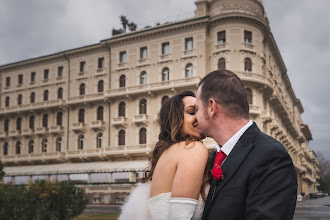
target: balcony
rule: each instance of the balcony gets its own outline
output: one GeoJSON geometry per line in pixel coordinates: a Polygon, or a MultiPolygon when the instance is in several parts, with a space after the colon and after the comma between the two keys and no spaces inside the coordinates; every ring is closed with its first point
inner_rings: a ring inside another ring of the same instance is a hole
{"type": "Polygon", "coordinates": [[[303,179],[309,181],[311,183],[317,182],[316,181],[312,176],[312,175],[307,172],[308,173],[305,173],[302,177],[303,179]]]}
{"type": "Polygon", "coordinates": [[[271,116],[271,114],[269,110],[267,111],[262,111],[262,116],[261,116],[263,123],[268,123],[272,121],[271,116]]]}
{"type": "Polygon", "coordinates": [[[196,57],[195,50],[196,49],[189,49],[191,50],[186,50],[182,51],[182,58],[181,59],[189,58],[194,57],[196,57]]]}
{"type": "Polygon", "coordinates": [[[143,93],[156,92],[158,92],[164,90],[172,90],[172,91],[177,88],[184,89],[196,89],[196,85],[200,82],[201,78],[197,76],[195,77],[186,78],[175,80],[171,80],[154,83],[147,84],[122,88],[108,90],[105,94],[106,99],[107,98],[123,96],[131,95],[135,95],[143,93]]]}
{"type": "Polygon", "coordinates": [[[95,76],[101,76],[106,74],[106,69],[104,68],[98,68],[96,71],[95,76]]]}
{"type": "Polygon", "coordinates": [[[112,120],[112,125],[115,126],[127,126],[127,118],[123,116],[118,117],[114,118],[112,120]]]}
{"type": "Polygon", "coordinates": [[[149,65],[149,59],[145,58],[141,59],[139,59],[137,63],[137,66],[144,66],[149,65]]]}
{"type": "Polygon", "coordinates": [[[214,55],[216,55],[222,52],[230,51],[229,50],[229,44],[227,43],[217,43],[219,44],[215,45],[214,51],[214,55]]]}
{"type": "Polygon", "coordinates": [[[90,129],[91,128],[96,131],[103,131],[105,128],[105,122],[100,120],[96,120],[98,121],[92,121],[90,125],[90,129]]]}
{"type": "Polygon", "coordinates": [[[148,120],[149,116],[145,114],[138,114],[140,115],[135,115],[133,119],[133,122],[137,124],[147,124],[148,122],[148,120]]]}
{"type": "Polygon", "coordinates": [[[85,126],[87,125],[82,122],[77,122],[79,123],[74,123],[72,124],[72,128],[71,129],[76,132],[80,132],[85,131],[85,126]]]}
{"type": "Polygon", "coordinates": [[[0,139],[6,138],[8,134],[8,132],[0,132],[0,139]]]}
{"type": "Polygon", "coordinates": [[[12,137],[13,137],[21,135],[22,131],[21,133],[21,130],[12,130],[14,131],[10,131],[9,136],[12,137]]]}
{"type": "Polygon", "coordinates": [[[64,127],[59,125],[55,125],[57,126],[51,126],[49,132],[50,130],[50,133],[57,135],[65,133],[64,132],[64,127]]]}
{"type": "Polygon", "coordinates": [[[33,153],[29,154],[13,155],[2,156],[1,159],[1,161],[5,164],[30,164],[44,162],[44,163],[48,163],[52,161],[55,162],[64,162],[65,160],[65,153],[63,152],[52,152],[48,153],[33,153]]]}
{"type": "Polygon", "coordinates": [[[117,70],[120,70],[118,71],[128,69],[128,62],[120,62],[122,63],[118,63],[117,66],[117,70]]]}
{"type": "Polygon", "coordinates": [[[65,103],[65,100],[48,100],[50,101],[46,101],[34,103],[20,105],[16,106],[12,106],[3,108],[0,109],[1,114],[8,113],[17,113],[18,111],[23,112],[21,111],[26,111],[31,112],[31,111],[45,108],[49,109],[52,108],[63,107],[65,103]]]}
{"type": "Polygon", "coordinates": [[[254,54],[256,54],[255,49],[255,45],[252,44],[247,42],[243,42],[242,45],[242,50],[241,48],[240,52],[248,52],[254,54]]]}
{"type": "Polygon", "coordinates": [[[159,60],[158,63],[168,62],[171,61],[171,54],[163,54],[159,56],[159,60]]]}
{"type": "Polygon", "coordinates": [[[249,113],[253,115],[260,115],[261,111],[260,112],[260,107],[259,106],[251,105],[250,103],[249,108],[249,113]]]}
{"type": "Polygon", "coordinates": [[[26,129],[23,129],[22,134],[22,135],[27,136],[31,136],[34,132],[34,130],[30,128],[26,129]]]}
{"type": "Polygon", "coordinates": [[[46,127],[39,127],[41,128],[36,128],[35,133],[38,135],[42,135],[48,132],[48,128],[46,127]]]}

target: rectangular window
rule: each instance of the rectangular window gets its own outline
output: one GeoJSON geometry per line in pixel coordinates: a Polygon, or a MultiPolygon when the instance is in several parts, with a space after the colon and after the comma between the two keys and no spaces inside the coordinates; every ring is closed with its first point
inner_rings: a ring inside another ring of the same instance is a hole
{"type": "Polygon", "coordinates": [[[18,75],[18,84],[21,84],[19,85],[23,84],[23,74],[19,74],[21,75],[18,75]]]}
{"type": "Polygon", "coordinates": [[[45,69],[44,72],[44,80],[48,80],[49,76],[49,69],[45,69]]]}
{"type": "Polygon", "coordinates": [[[140,48],[140,59],[146,59],[147,57],[147,47],[144,47],[140,48]]]}
{"type": "Polygon", "coordinates": [[[169,54],[169,50],[170,50],[169,46],[169,42],[164,42],[166,43],[162,43],[162,55],[169,54]]]}
{"type": "Polygon", "coordinates": [[[224,31],[220,31],[222,32],[218,32],[218,44],[221,44],[226,43],[226,32],[224,31]]]}
{"type": "Polygon", "coordinates": [[[59,66],[58,69],[58,77],[62,77],[63,75],[63,66],[59,66]]]}
{"type": "Polygon", "coordinates": [[[85,72],[86,68],[86,63],[87,62],[83,61],[81,62],[80,63],[80,72],[85,72]]]}
{"type": "Polygon", "coordinates": [[[120,63],[125,63],[126,61],[126,51],[121,51],[120,54],[120,63]]]}
{"type": "Polygon", "coordinates": [[[193,38],[192,37],[190,38],[186,38],[185,41],[185,50],[192,50],[193,48],[193,38]]]}
{"type": "Polygon", "coordinates": [[[252,32],[248,31],[244,31],[244,42],[247,43],[252,43],[252,32]]]}
{"type": "Polygon", "coordinates": [[[31,72],[31,77],[30,81],[33,82],[37,81],[36,80],[36,72],[31,72]]]}
{"type": "Polygon", "coordinates": [[[10,77],[6,77],[6,87],[9,87],[10,85],[10,77]]]}
{"type": "Polygon", "coordinates": [[[100,69],[104,68],[104,57],[100,57],[102,58],[98,58],[98,69],[100,69]]]}

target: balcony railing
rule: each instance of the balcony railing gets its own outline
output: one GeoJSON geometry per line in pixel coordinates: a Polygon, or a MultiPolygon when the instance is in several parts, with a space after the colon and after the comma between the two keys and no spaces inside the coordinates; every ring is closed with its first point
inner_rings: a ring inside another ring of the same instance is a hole
{"type": "Polygon", "coordinates": [[[91,128],[95,130],[104,130],[105,128],[105,122],[100,120],[96,120],[98,121],[92,121],[90,125],[90,129],[91,128]]]}
{"type": "Polygon", "coordinates": [[[149,116],[145,114],[138,114],[140,115],[135,115],[133,119],[133,122],[137,124],[141,123],[146,124],[148,122],[149,116]]]}
{"type": "Polygon", "coordinates": [[[8,133],[9,132],[0,132],[0,138],[4,138],[7,137],[8,133]]]}
{"type": "Polygon", "coordinates": [[[41,135],[47,132],[48,132],[48,128],[46,127],[38,127],[40,128],[36,128],[35,133],[39,135],[41,135]]]}
{"type": "Polygon", "coordinates": [[[48,100],[50,101],[45,101],[34,103],[26,104],[15,106],[8,107],[2,108],[0,110],[1,114],[4,113],[13,113],[19,111],[29,111],[38,109],[46,107],[49,108],[53,108],[55,107],[64,105],[66,103],[65,100],[48,100]]]}
{"type": "Polygon", "coordinates": [[[82,131],[85,130],[85,126],[87,125],[82,122],[77,122],[79,123],[73,123],[72,126],[72,130],[76,132],[82,131]]]}
{"type": "Polygon", "coordinates": [[[156,91],[175,88],[180,87],[185,87],[194,86],[198,84],[201,79],[199,78],[201,77],[195,76],[197,77],[192,77],[175,80],[171,80],[154,83],[129,87],[114,89],[108,90],[105,95],[107,97],[116,97],[116,96],[133,94],[142,93],[156,91]]]}
{"type": "Polygon", "coordinates": [[[57,126],[51,126],[50,129],[50,133],[59,134],[63,133],[64,131],[64,127],[59,125],[55,125],[57,126]]]}
{"type": "Polygon", "coordinates": [[[117,126],[126,126],[127,124],[127,118],[123,116],[119,116],[121,117],[112,118],[112,125],[117,126]]]}
{"type": "Polygon", "coordinates": [[[28,129],[23,129],[22,134],[22,135],[27,136],[32,135],[34,133],[34,129],[26,128],[28,129]]]}

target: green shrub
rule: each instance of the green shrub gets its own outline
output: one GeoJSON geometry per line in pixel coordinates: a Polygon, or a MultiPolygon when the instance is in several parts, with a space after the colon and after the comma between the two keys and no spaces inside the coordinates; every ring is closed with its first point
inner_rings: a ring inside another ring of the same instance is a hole
{"type": "Polygon", "coordinates": [[[88,201],[84,191],[74,186],[74,184],[70,182],[62,182],[53,184],[47,181],[40,181],[28,186],[9,185],[9,184],[0,185],[0,220],[8,219],[31,220],[63,220],[70,219],[80,214],[84,209],[88,201]]]}

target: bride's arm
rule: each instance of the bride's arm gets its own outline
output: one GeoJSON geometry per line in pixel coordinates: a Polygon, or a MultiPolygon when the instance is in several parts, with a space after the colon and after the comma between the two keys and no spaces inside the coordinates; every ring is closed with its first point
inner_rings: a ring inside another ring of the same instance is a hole
{"type": "Polygon", "coordinates": [[[203,176],[206,164],[208,157],[208,151],[202,143],[198,142],[194,142],[185,147],[180,153],[178,157],[177,167],[173,182],[172,189],[172,197],[170,201],[169,216],[171,220],[178,219],[190,219],[194,212],[197,204],[197,200],[199,196],[203,176]]]}

